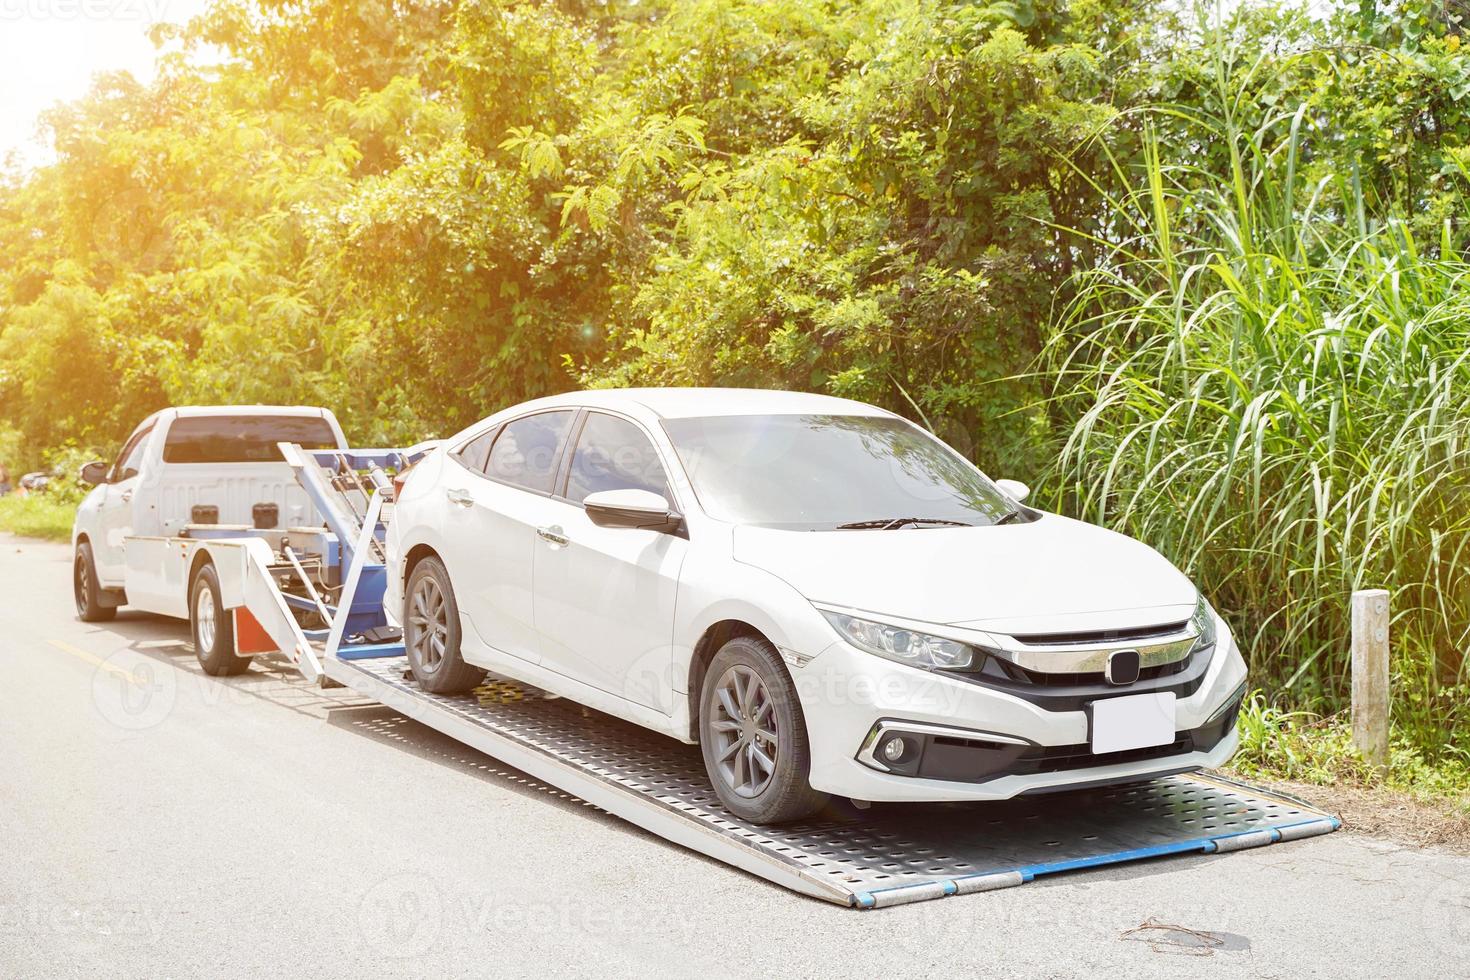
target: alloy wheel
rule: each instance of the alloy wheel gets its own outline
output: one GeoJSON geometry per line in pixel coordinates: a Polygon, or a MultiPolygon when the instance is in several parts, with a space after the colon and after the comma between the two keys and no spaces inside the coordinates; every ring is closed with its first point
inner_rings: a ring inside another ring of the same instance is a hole
{"type": "Polygon", "coordinates": [[[432,576],[426,575],[419,579],[412,596],[409,619],[413,629],[411,644],[420,665],[425,670],[432,671],[438,668],[445,656],[449,628],[446,603],[442,590],[432,576]]]}
{"type": "Polygon", "coordinates": [[[80,613],[85,615],[90,605],[90,579],[85,559],[78,555],[74,565],[74,591],[77,608],[80,613]]]}
{"type": "Polygon", "coordinates": [[[743,798],[756,798],[769,786],[775,774],[779,752],[778,724],[774,705],[765,684],[757,672],[749,666],[736,664],[723,673],[715,689],[715,712],[708,725],[715,740],[716,767],[727,787],[743,798]]]}

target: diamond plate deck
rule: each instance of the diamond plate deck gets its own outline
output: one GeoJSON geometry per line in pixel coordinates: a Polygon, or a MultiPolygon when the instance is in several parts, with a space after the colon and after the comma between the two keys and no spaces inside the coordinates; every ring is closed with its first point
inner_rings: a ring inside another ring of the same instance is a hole
{"type": "Polygon", "coordinates": [[[547,699],[506,682],[488,683],[469,696],[446,697],[424,693],[406,675],[405,659],[346,661],[328,658],[325,669],[335,680],[549,784],[668,839],[802,893],[858,908],[881,907],[1020,884],[1043,874],[1180,853],[1218,853],[1331,832],[1340,822],[1301,802],[1213,776],[1172,777],[1136,785],[1021,798],[997,803],[891,805],[863,811],[837,809],[819,820],[771,828],[745,823],[723,809],[710,788],[698,749],[562,699],[547,699]]]}

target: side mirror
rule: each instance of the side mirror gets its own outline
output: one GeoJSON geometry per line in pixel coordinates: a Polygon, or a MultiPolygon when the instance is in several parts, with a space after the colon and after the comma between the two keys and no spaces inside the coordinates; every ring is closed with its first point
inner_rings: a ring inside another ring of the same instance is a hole
{"type": "Polygon", "coordinates": [[[84,465],[79,474],[82,481],[90,485],[96,486],[107,482],[108,465],[101,461],[93,461],[84,465]]]}
{"type": "Polygon", "coordinates": [[[998,488],[1017,503],[1021,503],[1029,496],[1030,488],[1025,484],[1019,481],[1011,479],[1002,479],[995,482],[998,488]]]}
{"type": "Polygon", "coordinates": [[[591,493],[582,501],[589,519],[598,526],[614,528],[636,528],[667,532],[677,530],[683,518],[671,509],[667,500],[659,494],[639,489],[619,489],[591,493]]]}

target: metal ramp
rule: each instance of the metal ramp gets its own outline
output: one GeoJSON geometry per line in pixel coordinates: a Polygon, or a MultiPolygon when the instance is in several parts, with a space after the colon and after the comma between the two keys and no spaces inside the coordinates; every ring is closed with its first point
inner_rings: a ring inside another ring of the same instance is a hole
{"type": "Polygon", "coordinates": [[[824,819],[772,828],[745,823],[723,809],[709,787],[699,749],[561,699],[549,699],[506,682],[491,682],[470,695],[449,697],[424,693],[406,676],[407,662],[401,656],[347,660],[327,655],[323,663],[330,678],[490,756],[664,838],[798,892],[850,907],[870,909],[1013,886],[1058,872],[1185,853],[1220,853],[1332,832],[1341,822],[1299,801],[1210,775],[1178,776],[1135,785],[1020,798],[998,803],[876,806],[867,811],[837,810],[824,819]]]}

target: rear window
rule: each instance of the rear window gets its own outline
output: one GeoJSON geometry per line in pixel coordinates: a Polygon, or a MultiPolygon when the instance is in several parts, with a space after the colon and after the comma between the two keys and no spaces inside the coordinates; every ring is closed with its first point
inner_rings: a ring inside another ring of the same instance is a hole
{"type": "Polygon", "coordinates": [[[175,419],[169,429],[163,450],[163,460],[167,463],[220,463],[281,462],[282,458],[276,443],[284,442],[300,444],[305,449],[337,448],[336,436],[329,422],[323,417],[293,416],[206,416],[175,419]]]}

